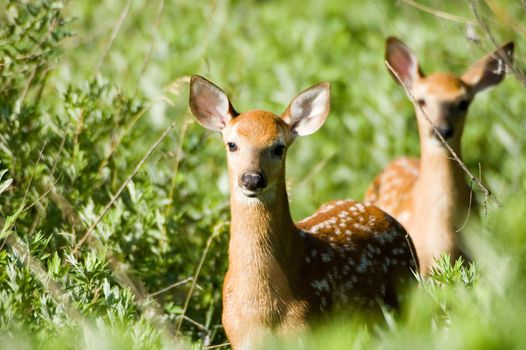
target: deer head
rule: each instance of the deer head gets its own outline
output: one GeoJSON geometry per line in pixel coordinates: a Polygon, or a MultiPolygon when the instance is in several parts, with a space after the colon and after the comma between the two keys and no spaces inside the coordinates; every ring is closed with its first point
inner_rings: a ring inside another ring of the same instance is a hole
{"type": "Polygon", "coordinates": [[[395,79],[400,83],[399,78],[404,86],[413,97],[418,105],[415,106],[420,137],[422,145],[432,144],[437,147],[442,147],[433,129],[434,125],[445,140],[453,146],[459,145],[468,109],[475,95],[485,89],[498,84],[504,79],[507,68],[507,63],[512,61],[514,45],[512,42],[508,43],[474,63],[460,76],[447,73],[436,73],[426,76],[423,72],[414,53],[399,39],[392,37],[387,39],[385,57],[391,68],[396,74],[395,79]],[[422,113],[422,109],[429,118],[433,125],[432,126],[422,113]]]}
{"type": "Polygon", "coordinates": [[[284,184],[285,178],[285,156],[288,148],[297,136],[302,136],[312,134],[320,128],[327,118],[330,108],[330,85],[326,83],[320,83],[300,93],[293,99],[284,113],[280,116],[261,110],[254,110],[242,113],[237,113],[224,91],[201,76],[193,76],[191,80],[190,107],[199,124],[208,129],[220,132],[226,148],[232,195],[241,200],[269,201],[274,198],[278,184],[284,184]]]}

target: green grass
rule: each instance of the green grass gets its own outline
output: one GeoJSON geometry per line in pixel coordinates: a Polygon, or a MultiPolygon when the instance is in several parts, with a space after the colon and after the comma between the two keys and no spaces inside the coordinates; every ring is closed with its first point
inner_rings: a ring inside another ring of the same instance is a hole
{"type": "MultiPolygon", "coordinates": [[[[220,322],[222,280],[227,261],[228,223],[228,187],[224,151],[218,135],[205,131],[194,122],[187,105],[189,75],[201,74],[225,89],[238,111],[261,107],[280,114],[296,93],[320,81],[332,82],[332,111],[326,124],[314,135],[297,141],[288,154],[288,179],[293,217],[300,220],[330,198],[361,198],[368,184],[388,161],[399,155],[418,155],[418,141],[412,108],[403,91],[393,81],[383,64],[384,39],[396,34],[415,51],[425,72],[448,70],[459,74],[476,59],[495,47],[479,24],[472,27],[480,42],[466,40],[467,24],[424,12],[403,1],[200,1],[28,1],[1,0],[0,13],[0,348],[160,348],[177,346],[199,348],[226,342],[220,322]],[[104,216],[103,211],[156,140],[175,121],[175,127],[132,178],[104,216]],[[73,248],[98,218],[103,217],[78,252],[73,248]]],[[[467,237],[477,262],[470,270],[442,263],[442,270],[420,284],[401,316],[369,328],[353,318],[319,328],[301,339],[271,344],[279,348],[337,348],[520,348],[525,346],[526,274],[526,135],[524,86],[511,74],[499,87],[480,94],[471,107],[463,141],[463,159],[475,175],[482,169],[482,178],[504,206],[487,201],[488,210],[470,223],[467,237]]],[[[498,42],[515,41],[517,68],[524,67],[525,4],[510,0],[477,2],[476,7],[498,42]]],[[[468,2],[429,0],[421,3],[476,23],[468,2]]],[[[484,201],[482,193],[475,191],[480,203],[484,201]]]]}

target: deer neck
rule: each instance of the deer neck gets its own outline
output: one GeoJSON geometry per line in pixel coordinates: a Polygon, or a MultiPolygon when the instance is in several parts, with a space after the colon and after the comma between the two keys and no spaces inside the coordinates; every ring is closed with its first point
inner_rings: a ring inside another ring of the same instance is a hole
{"type": "Polygon", "coordinates": [[[229,247],[229,254],[228,283],[233,297],[245,305],[251,305],[265,321],[276,319],[276,314],[282,313],[286,306],[293,298],[293,282],[291,276],[297,271],[303,245],[299,232],[291,217],[283,174],[283,181],[279,182],[271,195],[261,200],[244,197],[233,190],[231,194],[231,227],[229,247]]]}
{"type": "MultiPolygon", "coordinates": [[[[462,225],[465,210],[467,207],[469,199],[469,193],[466,185],[463,171],[446,148],[430,144],[421,143],[420,173],[419,178],[415,186],[415,203],[419,209],[429,213],[430,211],[434,214],[430,217],[437,222],[429,223],[437,228],[437,232],[448,232],[452,234],[462,225]]],[[[452,142],[451,147],[461,160],[461,153],[460,140],[452,142]]],[[[423,217],[429,218],[430,216],[424,213],[423,217]]]]}
{"type": "Polygon", "coordinates": [[[243,198],[237,193],[231,195],[231,234],[229,246],[229,257],[230,269],[240,268],[246,277],[250,272],[255,275],[268,272],[264,270],[277,263],[279,269],[284,269],[289,266],[293,257],[292,253],[298,237],[298,230],[294,224],[290,213],[287,194],[284,181],[277,184],[274,192],[262,201],[255,198],[243,198]]]}

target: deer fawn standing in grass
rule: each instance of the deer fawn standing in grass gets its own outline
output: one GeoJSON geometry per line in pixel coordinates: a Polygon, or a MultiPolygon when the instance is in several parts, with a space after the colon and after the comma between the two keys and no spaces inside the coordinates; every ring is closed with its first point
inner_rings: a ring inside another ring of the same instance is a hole
{"type": "Polygon", "coordinates": [[[396,308],[399,301],[400,289],[414,278],[412,271],[417,271],[417,262],[413,255],[411,239],[399,223],[376,207],[348,200],[331,202],[324,205],[313,215],[296,224],[292,221],[285,184],[285,156],[288,148],[297,136],[309,135],[318,130],[326,120],[330,107],[330,87],[328,83],[321,83],[304,91],[294,98],[281,117],[262,110],[254,110],[238,114],[223,91],[203,77],[192,76],[190,90],[190,107],[199,124],[214,131],[220,131],[226,147],[231,190],[231,229],[229,247],[229,266],[223,286],[223,323],[226,333],[234,348],[251,348],[267,333],[294,334],[304,329],[313,316],[346,306],[364,309],[377,309],[382,302],[396,308]]]}
{"type": "Polygon", "coordinates": [[[414,101],[420,140],[421,159],[401,158],[392,162],[375,180],[368,190],[365,199],[393,216],[407,229],[413,240],[419,259],[421,273],[426,276],[431,270],[435,259],[447,252],[453,260],[462,254],[456,232],[465,224],[468,213],[470,201],[470,190],[465,181],[464,173],[436,134],[437,131],[460,158],[461,156],[461,138],[468,108],[475,95],[479,92],[502,81],[506,74],[505,54],[511,61],[513,53],[513,43],[509,43],[475,63],[460,77],[446,73],[437,73],[424,77],[415,56],[407,46],[398,39],[391,37],[386,41],[386,60],[403,84],[414,101]]]}

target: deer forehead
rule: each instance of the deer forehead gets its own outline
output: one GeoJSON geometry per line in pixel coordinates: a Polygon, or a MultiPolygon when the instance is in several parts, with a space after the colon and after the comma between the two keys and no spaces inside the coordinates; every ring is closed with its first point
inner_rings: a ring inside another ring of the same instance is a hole
{"type": "Polygon", "coordinates": [[[436,73],[420,79],[419,90],[426,95],[431,95],[441,100],[448,100],[452,101],[461,96],[466,95],[468,91],[467,87],[460,78],[452,74],[446,73],[436,73]]]}
{"type": "Polygon", "coordinates": [[[230,124],[225,128],[224,135],[225,142],[229,142],[234,140],[241,143],[247,143],[256,148],[261,148],[269,146],[279,141],[285,144],[290,136],[287,124],[279,117],[270,112],[258,110],[245,112],[234,118],[230,124]]]}

